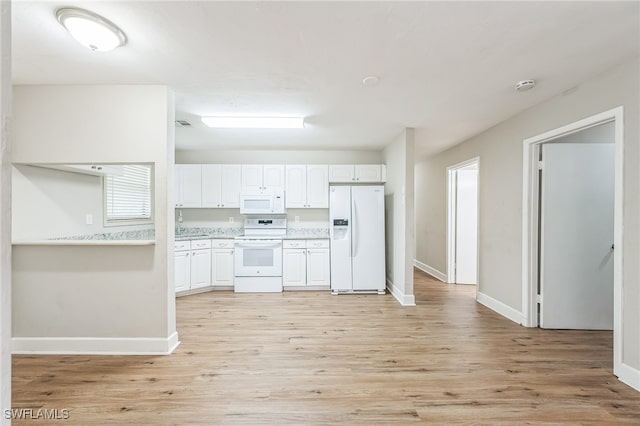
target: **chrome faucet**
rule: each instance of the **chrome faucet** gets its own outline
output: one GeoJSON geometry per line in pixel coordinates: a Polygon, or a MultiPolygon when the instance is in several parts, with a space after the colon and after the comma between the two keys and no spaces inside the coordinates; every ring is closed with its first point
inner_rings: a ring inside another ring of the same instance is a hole
{"type": "Polygon", "coordinates": [[[183,219],[182,210],[178,210],[178,218],[177,222],[178,222],[177,230],[177,234],[180,235],[182,231],[182,227],[183,219]]]}

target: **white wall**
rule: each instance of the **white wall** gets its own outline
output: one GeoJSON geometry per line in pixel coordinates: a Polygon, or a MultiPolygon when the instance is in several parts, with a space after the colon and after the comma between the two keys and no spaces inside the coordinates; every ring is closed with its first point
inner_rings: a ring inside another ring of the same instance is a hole
{"type": "Polygon", "coordinates": [[[382,153],[378,150],[324,150],[320,151],[302,150],[297,151],[287,150],[214,150],[198,151],[176,150],[176,163],[195,164],[203,163],[220,164],[378,164],[382,162],[382,153]]]}
{"type": "MultiPolygon", "coordinates": [[[[636,261],[640,256],[640,169],[639,98],[640,90],[638,57],[586,83],[580,85],[574,90],[536,106],[448,150],[419,162],[416,167],[417,205],[417,260],[441,271],[446,271],[446,167],[479,155],[481,163],[479,181],[479,291],[517,311],[522,311],[522,172],[523,140],[542,133],[619,106],[624,106],[624,252],[623,293],[623,363],[640,370],[640,263],[636,261]]],[[[416,143],[429,143],[425,140],[416,143]]]]}
{"type": "Polygon", "coordinates": [[[394,295],[402,304],[409,305],[416,304],[413,292],[413,265],[415,245],[414,234],[414,133],[413,129],[405,129],[396,139],[387,146],[383,152],[383,161],[387,167],[387,181],[385,185],[385,195],[386,269],[388,285],[394,295]]]}
{"type": "Polygon", "coordinates": [[[154,203],[156,244],[148,246],[13,246],[13,318],[14,348],[40,351],[53,350],[68,351],[72,348],[80,352],[146,352],[161,353],[170,351],[177,341],[173,279],[173,225],[173,95],[165,86],[15,86],[14,91],[14,115],[13,162],[20,163],[149,163],[154,164],[154,203]]]}
{"type": "MultiPolygon", "coordinates": [[[[12,90],[11,83],[11,2],[3,1],[0,5],[0,149],[0,411],[11,407],[11,285],[11,188],[11,126],[7,125],[11,119],[12,90]]],[[[5,425],[10,424],[10,420],[0,416],[0,424],[5,425]]]]}

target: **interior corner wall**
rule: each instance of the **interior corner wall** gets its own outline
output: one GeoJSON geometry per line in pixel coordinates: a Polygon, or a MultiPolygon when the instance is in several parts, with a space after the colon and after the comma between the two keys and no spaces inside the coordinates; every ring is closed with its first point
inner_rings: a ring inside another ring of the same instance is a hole
{"type": "MultiPolygon", "coordinates": [[[[556,97],[527,110],[448,150],[421,160],[416,164],[417,256],[417,260],[440,271],[446,271],[446,167],[476,157],[480,157],[479,184],[479,269],[478,291],[516,311],[522,312],[522,212],[523,140],[619,106],[624,106],[624,196],[623,226],[624,230],[623,291],[623,363],[640,371],[640,264],[636,261],[640,256],[640,170],[637,166],[640,158],[639,58],[635,58],[578,86],[575,90],[556,97]]],[[[421,140],[415,143],[429,143],[421,140]]]]}
{"type": "MultiPolygon", "coordinates": [[[[0,411],[11,408],[11,314],[12,310],[11,301],[12,280],[11,259],[11,132],[12,89],[11,82],[11,2],[3,0],[0,4],[0,411]]],[[[12,421],[3,415],[0,418],[0,425],[9,425],[12,421]]]]}
{"type": "Polygon", "coordinates": [[[413,171],[414,133],[413,129],[406,129],[383,150],[383,160],[387,168],[387,180],[385,186],[385,217],[386,247],[386,265],[387,285],[394,296],[404,305],[414,305],[413,282],[414,239],[413,232],[413,188],[414,184],[413,171]]]}
{"type": "Polygon", "coordinates": [[[172,162],[173,97],[166,86],[88,86],[62,85],[58,86],[14,86],[13,162],[18,163],[149,163],[154,164],[154,211],[156,238],[155,245],[139,246],[43,246],[17,245],[13,247],[13,338],[14,352],[95,353],[168,353],[178,340],[170,302],[174,292],[169,257],[173,249],[173,215],[169,213],[173,195],[172,162]]]}

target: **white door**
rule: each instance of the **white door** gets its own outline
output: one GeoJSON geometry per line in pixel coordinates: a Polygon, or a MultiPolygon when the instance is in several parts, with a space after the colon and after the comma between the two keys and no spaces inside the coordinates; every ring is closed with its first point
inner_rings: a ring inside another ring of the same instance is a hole
{"type": "Polygon", "coordinates": [[[285,188],[285,165],[263,165],[263,186],[265,190],[272,191],[283,191],[285,188]]]}
{"type": "Polygon", "coordinates": [[[328,208],[329,204],[329,200],[328,165],[307,165],[307,206],[311,208],[328,208]]]}
{"type": "Polygon", "coordinates": [[[456,249],[455,260],[456,266],[455,281],[459,284],[477,284],[477,226],[478,172],[476,164],[457,170],[456,184],[456,249]]]}
{"type": "Polygon", "coordinates": [[[540,327],[562,329],[602,329],[611,330],[613,326],[613,269],[614,157],[614,143],[547,143],[542,146],[543,169],[541,186],[540,257],[540,291],[542,296],[540,322],[540,327]]]}
{"type": "Polygon", "coordinates": [[[352,268],[351,245],[351,229],[352,225],[351,216],[351,186],[330,186],[330,252],[331,284],[332,290],[352,290],[352,268]]]}
{"type": "Polygon", "coordinates": [[[202,207],[211,208],[221,207],[221,165],[211,164],[202,164],[202,207]]]}
{"type": "Polygon", "coordinates": [[[203,249],[201,250],[193,250],[191,253],[191,289],[206,287],[211,285],[211,249],[203,249]]]}
{"type": "Polygon", "coordinates": [[[190,258],[190,251],[183,251],[179,252],[175,252],[174,256],[175,258],[175,291],[179,292],[187,290],[190,288],[190,258]]]}
{"type": "Polygon", "coordinates": [[[220,174],[221,178],[220,201],[221,207],[226,208],[240,208],[241,175],[241,165],[222,165],[220,174]]]}
{"type": "Polygon", "coordinates": [[[330,286],[330,268],[329,249],[307,249],[306,263],[307,275],[306,281],[308,286],[330,286]]]}
{"type": "Polygon", "coordinates": [[[306,249],[283,249],[283,286],[305,286],[306,284],[307,265],[306,254],[306,249]]]}
{"type": "Polygon", "coordinates": [[[187,165],[181,165],[181,192],[182,196],[181,205],[183,207],[202,207],[202,198],[201,189],[202,185],[201,178],[201,165],[194,165],[191,164],[187,165]]]}
{"type": "Polygon", "coordinates": [[[355,186],[351,187],[352,200],[351,204],[352,222],[352,236],[353,290],[384,290],[386,286],[385,267],[385,232],[384,209],[384,188],[381,184],[376,186],[355,186]]]}
{"type": "Polygon", "coordinates": [[[307,205],[307,166],[303,165],[286,165],[286,191],[285,195],[286,205],[287,208],[305,208],[307,205]]]}
{"type": "Polygon", "coordinates": [[[263,172],[263,165],[258,165],[253,164],[249,165],[241,165],[242,192],[250,194],[259,194],[262,188],[263,184],[262,174],[263,172]]]}
{"type": "Polygon", "coordinates": [[[212,252],[212,286],[233,286],[234,282],[234,254],[233,249],[214,249],[212,252]]]}

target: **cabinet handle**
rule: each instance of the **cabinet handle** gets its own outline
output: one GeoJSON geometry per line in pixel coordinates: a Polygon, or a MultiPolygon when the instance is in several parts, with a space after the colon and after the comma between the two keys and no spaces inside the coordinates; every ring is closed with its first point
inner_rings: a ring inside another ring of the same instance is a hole
{"type": "Polygon", "coordinates": [[[224,207],[224,204],[221,204],[221,207],[224,207]]]}
{"type": "Polygon", "coordinates": [[[188,252],[187,251],[186,256],[189,256],[190,253],[188,252]]]}

